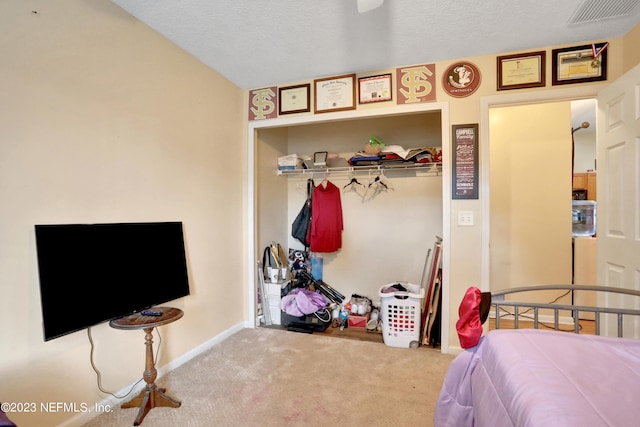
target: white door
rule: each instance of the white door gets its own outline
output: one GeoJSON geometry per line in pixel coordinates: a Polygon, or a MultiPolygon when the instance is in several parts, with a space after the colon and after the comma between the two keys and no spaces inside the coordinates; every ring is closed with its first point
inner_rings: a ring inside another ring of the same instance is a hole
{"type": "MultiPolygon", "coordinates": [[[[597,259],[598,283],[607,286],[640,290],[640,64],[601,91],[598,96],[597,153],[597,259]]],[[[640,298],[600,297],[598,303],[610,306],[640,309],[640,298]]],[[[624,337],[640,338],[640,319],[624,318],[624,337]]],[[[603,320],[603,335],[616,335],[617,320],[606,316],[603,320]]]]}

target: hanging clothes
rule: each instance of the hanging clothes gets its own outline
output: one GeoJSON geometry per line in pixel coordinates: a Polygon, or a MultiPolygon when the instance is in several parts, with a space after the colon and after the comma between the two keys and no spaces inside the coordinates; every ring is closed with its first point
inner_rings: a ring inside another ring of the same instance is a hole
{"type": "Polygon", "coordinates": [[[343,219],[340,194],[340,189],[329,181],[325,180],[314,189],[312,199],[313,201],[312,205],[310,247],[311,252],[334,252],[340,249],[342,244],[343,219]]]}

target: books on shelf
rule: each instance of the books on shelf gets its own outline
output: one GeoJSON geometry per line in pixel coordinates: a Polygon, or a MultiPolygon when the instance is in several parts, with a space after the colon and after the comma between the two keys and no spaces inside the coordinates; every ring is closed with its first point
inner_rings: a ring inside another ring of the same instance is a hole
{"type": "Polygon", "coordinates": [[[390,145],[382,147],[381,153],[385,154],[387,153],[394,154],[406,161],[409,160],[422,153],[429,152],[430,154],[430,147],[422,147],[405,149],[404,147],[397,145],[390,145]]]}
{"type": "Polygon", "coordinates": [[[376,155],[368,155],[364,153],[357,153],[349,159],[349,164],[353,166],[359,166],[378,165],[380,162],[380,156],[376,155]]]}
{"type": "Polygon", "coordinates": [[[354,166],[377,164],[410,163],[436,163],[441,162],[441,149],[436,147],[422,147],[406,149],[398,145],[391,145],[382,147],[381,152],[376,155],[371,155],[362,151],[356,153],[349,159],[349,163],[354,166]]]}

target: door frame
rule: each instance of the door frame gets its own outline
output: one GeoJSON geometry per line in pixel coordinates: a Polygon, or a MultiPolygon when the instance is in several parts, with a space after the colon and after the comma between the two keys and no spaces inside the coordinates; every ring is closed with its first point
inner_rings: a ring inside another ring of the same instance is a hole
{"type": "Polygon", "coordinates": [[[479,144],[481,179],[481,214],[482,218],[481,227],[481,278],[480,282],[482,291],[491,291],[490,272],[490,190],[489,182],[490,178],[490,158],[489,154],[490,142],[490,109],[494,107],[502,107],[529,104],[540,104],[554,102],[596,98],[599,91],[606,87],[607,83],[571,86],[561,88],[527,92],[517,92],[481,97],[480,139],[479,144]]]}
{"type": "Polygon", "coordinates": [[[448,348],[449,324],[450,243],[451,227],[451,168],[449,102],[430,102],[426,103],[407,104],[385,107],[331,113],[285,117],[249,122],[247,136],[247,160],[249,166],[247,172],[248,191],[247,212],[247,242],[248,256],[246,273],[247,277],[247,317],[245,321],[245,327],[255,328],[258,324],[256,317],[256,266],[258,250],[257,243],[256,187],[257,143],[258,130],[280,127],[344,120],[362,119],[376,117],[400,115],[433,111],[441,111],[442,151],[443,157],[442,174],[443,186],[442,190],[443,204],[442,218],[443,222],[442,275],[442,348],[448,348]]]}

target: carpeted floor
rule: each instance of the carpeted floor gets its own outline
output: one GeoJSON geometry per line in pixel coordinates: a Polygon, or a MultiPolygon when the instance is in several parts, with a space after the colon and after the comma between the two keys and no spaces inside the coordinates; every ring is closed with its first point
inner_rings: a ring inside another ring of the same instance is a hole
{"type": "MultiPolygon", "coordinates": [[[[141,424],[146,427],[177,426],[336,426],[340,425],[363,426],[432,426],[433,411],[446,371],[453,357],[431,348],[403,349],[370,342],[335,338],[317,334],[306,334],[263,328],[243,330],[159,379],[156,384],[167,389],[167,394],[183,402],[180,408],[153,408],[141,424]]],[[[121,426],[133,425],[139,409],[118,409],[99,415],[85,426],[90,427],[121,426]]]]}

